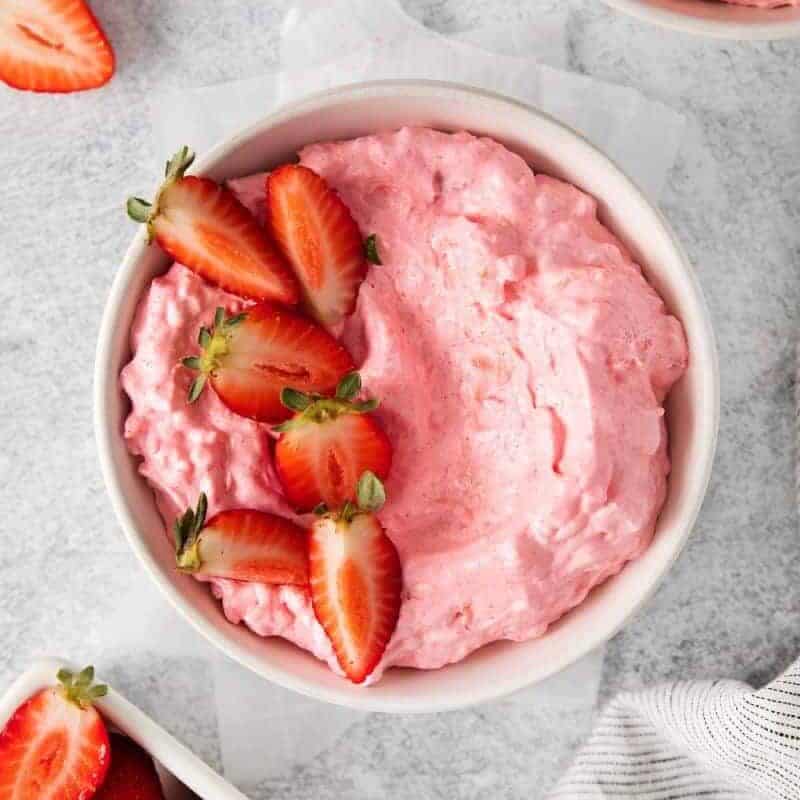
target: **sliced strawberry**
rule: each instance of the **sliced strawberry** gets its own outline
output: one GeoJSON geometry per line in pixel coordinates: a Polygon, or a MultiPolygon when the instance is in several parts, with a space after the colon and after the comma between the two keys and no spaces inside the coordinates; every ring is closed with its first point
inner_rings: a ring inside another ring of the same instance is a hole
{"type": "Polygon", "coordinates": [[[340,666],[351,681],[361,684],[368,678],[380,661],[397,625],[401,603],[402,569],[397,551],[375,515],[364,509],[381,507],[383,488],[365,489],[365,482],[380,487],[376,477],[365,474],[359,483],[359,511],[348,503],[338,514],[323,516],[312,525],[309,547],[309,557],[312,601],[316,617],[330,639],[340,666]],[[372,492],[380,498],[375,502],[363,497],[372,492]]]}
{"type": "Polygon", "coordinates": [[[190,390],[189,401],[194,403],[208,380],[222,401],[235,413],[260,421],[277,422],[287,419],[292,413],[281,404],[281,390],[288,385],[297,386],[302,392],[332,392],[342,376],[353,369],[352,359],[345,349],[326,331],[298,314],[263,302],[232,318],[226,318],[223,308],[217,308],[213,328],[202,328],[199,339],[203,354],[183,359],[184,366],[201,371],[190,390]]]}
{"type": "Polygon", "coordinates": [[[267,217],[273,236],[292,267],[301,284],[304,308],[325,326],[332,326],[354,310],[359,287],[366,275],[367,267],[361,233],[347,206],[319,175],[304,166],[292,164],[280,167],[267,177],[267,217]]]}
{"type": "Polygon", "coordinates": [[[106,778],[98,792],[94,796],[94,800],[164,800],[163,789],[153,761],[149,754],[131,739],[116,733],[110,736],[112,762],[106,778]]]}
{"type": "Polygon", "coordinates": [[[90,666],[77,675],[65,670],[59,671],[60,686],[41,690],[17,709],[0,734],[0,800],[83,800],[92,796],[105,778],[110,760],[108,733],[101,717],[91,703],[107,691],[105,686],[92,685],[94,671],[90,666]]]}
{"type": "Polygon", "coordinates": [[[352,402],[362,387],[359,373],[349,373],[340,382],[334,397],[318,397],[287,389],[281,394],[284,405],[296,411],[292,419],[276,427],[280,434],[275,451],[276,468],[287,499],[300,512],[310,511],[321,503],[336,508],[355,499],[355,487],[361,475],[369,470],[383,480],[388,477],[392,459],[392,446],[385,432],[369,412],[377,406],[377,401],[352,402]]]}
{"type": "Polygon", "coordinates": [[[184,146],[167,164],[166,176],[153,205],[139,198],[129,198],[127,206],[129,216],[136,221],[147,225],[149,239],[154,239],[172,257],[215,285],[242,297],[257,300],[271,300],[290,305],[299,302],[299,291],[297,282],[284,258],[253,217],[228,189],[209,179],[184,174],[194,159],[194,153],[184,146]]]}
{"type": "Polygon", "coordinates": [[[105,84],[114,73],[115,61],[112,49],[96,18],[83,0],[3,0],[0,4],[0,80],[15,88],[32,91],[61,93],[97,88],[105,84]]]}
{"type": "Polygon", "coordinates": [[[201,494],[196,510],[189,509],[174,524],[178,568],[182,571],[205,577],[214,577],[262,583],[306,585],[308,581],[308,565],[307,558],[308,536],[305,530],[286,519],[273,514],[247,509],[224,510],[205,522],[207,503],[205,495],[201,494]]]}

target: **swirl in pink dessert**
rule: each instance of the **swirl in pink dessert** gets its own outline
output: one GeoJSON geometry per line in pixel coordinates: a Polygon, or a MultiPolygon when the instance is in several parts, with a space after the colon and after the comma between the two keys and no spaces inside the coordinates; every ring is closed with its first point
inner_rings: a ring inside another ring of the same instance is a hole
{"type": "MultiPolygon", "coordinates": [[[[665,496],[669,466],[663,404],[666,393],[687,367],[687,347],[682,329],[621,244],[597,219],[595,200],[570,184],[533,172],[524,161],[493,140],[421,129],[406,130],[305,148],[300,159],[337,189],[364,233],[376,233],[383,265],[371,267],[354,312],[338,333],[354,357],[370,394],[383,399],[378,414],[394,445],[394,462],[381,519],[400,554],[405,579],[398,627],[374,679],[390,664],[432,669],[460,659],[490,641],[534,638],[648,546],[665,496]]],[[[124,433],[156,495],[167,524],[206,490],[211,513],[239,505],[293,516],[282,497],[272,460],[269,428],[234,415],[209,391],[192,407],[185,401],[190,376],[178,360],[194,350],[198,326],[209,323],[218,304],[234,311],[246,305],[177,264],[153,282],[141,302],[132,332],[133,359],[121,379],[133,405],[124,433]]],[[[212,585],[230,622],[247,624],[256,634],[284,636],[340,671],[305,590],[215,580],[212,585]]],[[[257,217],[263,218],[264,176],[258,175],[229,183],[257,217]]]]}

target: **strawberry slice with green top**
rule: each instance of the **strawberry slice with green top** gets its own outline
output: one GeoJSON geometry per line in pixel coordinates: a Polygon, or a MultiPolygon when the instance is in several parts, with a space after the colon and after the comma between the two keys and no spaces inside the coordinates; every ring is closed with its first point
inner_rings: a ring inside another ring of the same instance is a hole
{"type": "Polygon", "coordinates": [[[76,675],[65,669],[58,672],[59,686],[41,690],[18,708],[0,733],[0,800],[84,800],[93,796],[106,777],[111,759],[108,734],[103,720],[92,703],[107,693],[107,686],[94,684],[94,668],[88,667],[76,675]]]}
{"type": "Polygon", "coordinates": [[[379,405],[377,399],[355,401],[361,390],[361,378],[357,372],[350,372],[341,379],[333,397],[305,393],[292,388],[285,388],[280,396],[284,406],[295,412],[293,418],[273,428],[280,433],[275,449],[276,469],[287,499],[297,511],[312,511],[320,502],[336,509],[349,500],[355,501],[355,486],[363,472],[370,471],[383,481],[388,477],[392,459],[392,447],[388,437],[371,412],[379,405]]]}
{"type": "Polygon", "coordinates": [[[65,93],[97,88],[108,82],[114,73],[115,63],[114,53],[108,40],[88,5],[82,0],[1,0],[0,5],[0,79],[13,88],[38,92],[65,93]]]}
{"type": "Polygon", "coordinates": [[[312,526],[309,544],[309,558],[312,601],[315,615],[330,640],[341,668],[353,683],[363,683],[372,673],[380,661],[396,628],[401,606],[402,568],[397,550],[374,513],[382,507],[385,497],[383,486],[376,476],[368,472],[360,478],[357,491],[357,505],[349,502],[337,513],[324,513],[312,526]]]}
{"type": "Polygon", "coordinates": [[[184,174],[194,161],[194,153],[185,145],[167,162],[164,181],[153,203],[134,197],[127,199],[127,211],[132,220],[147,225],[148,241],[154,240],[173,258],[213,284],[247,299],[273,301],[289,305],[297,304],[299,297],[299,288],[287,262],[254,218],[229,189],[210,179],[184,174]]]}
{"type": "Polygon", "coordinates": [[[273,514],[249,509],[233,509],[220,512],[206,522],[207,500],[205,494],[201,494],[196,509],[188,509],[174,524],[177,568],[200,577],[228,578],[234,580],[273,584],[307,585],[308,581],[308,532],[289,520],[273,514]]]}
{"type": "Polygon", "coordinates": [[[341,377],[353,369],[353,360],[343,346],[326,331],[300,315],[274,305],[263,303],[246,309],[243,313],[228,318],[222,308],[217,309],[212,327],[203,327],[198,335],[202,353],[182,360],[183,365],[200,373],[191,385],[188,400],[194,403],[201,394],[206,383],[210,384],[223,403],[235,413],[258,421],[276,423],[287,419],[293,413],[281,404],[281,390],[288,385],[297,386],[300,391],[321,393],[333,391],[341,377]]]}
{"type": "Polygon", "coordinates": [[[367,267],[363,237],[347,206],[322,177],[307,167],[297,164],[287,164],[269,173],[266,184],[267,196],[266,204],[267,220],[274,239],[294,270],[302,289],[303,306],[308,313],[328,328],[354,311],[360,285],[366,276],[367,267]]]}

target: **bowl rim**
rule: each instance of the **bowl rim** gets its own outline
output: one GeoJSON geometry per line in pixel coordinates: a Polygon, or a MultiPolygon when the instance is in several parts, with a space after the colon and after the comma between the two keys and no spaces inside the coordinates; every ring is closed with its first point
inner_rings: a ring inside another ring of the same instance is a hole
{"type": "MultiPolygon", "coordinates": [[[[749,22],[733,19],[728,20],[697,17],[674,10],[655,5],[645,0],[605,0],[606,4],[641,21],[693,35],[726,40],[754,41],[787,39],[800,37],[800,19],[767,21],[749,22]]],[[[748,7],[731,5],[732,9],[745,9],[748,7]]],[[[778,9],[756,9],[765,12],[778,9]]]]}
{"type": "Polygon", "coordinates": [[[513,679],[485,681],[472,688],[468,697],[438,702],[415,702],[411,692],[400,698],[375,698],[368,688],[354,697],[298,677],[255,656],[233,640],[219,633],[201,611],[184,600],[176,586],[163,574],[138,531],[117,476],[112,441],[121,434],[112,423],[107,404],[107,385],[112,378],[117,387],[118,375],[112,375],[111,347],[117,311],[136,272],[137,264],[147,248],[146,233],[142,228],[136,233],[113,280],[103,312],[97,343],[93,385],[94,430],[101,470],[111,504],[127,540],[142,566],[179,614],[209,642],[233,660],[271,682],[314,699],[364,711],[399,713],[426,713],[446,711],[485,703],[539,682],[563,670],[612,638],[648,601],[685,546],[703,503],[711,474],[717,442],[720,413],[720,385],[718,355],[711,318],[700,283],[683,248],[663,214],[616,163],[578,131],[540,109],[498,93],[455,82],[396,79],[354,83],[317,92],[281,106],[215,145],[195,162],[192,172],[200,175],[234,152],[241,144],[303,110],[375,93],[449,93],[510,105],[571,136],[607,164],[608,169],[632,192],[660,225],[683,268],[693,292],[707,347],[709,373],[703,385],[708,392],[704,422],[705,442],[703,471],[691,493],[691,504],[684,517],[680,537],[675,537],[672,550],[627,612],[611,626],[599,627],[592,636],[585,638],[578,649],[532,677],[523,669],[513,679]]]}

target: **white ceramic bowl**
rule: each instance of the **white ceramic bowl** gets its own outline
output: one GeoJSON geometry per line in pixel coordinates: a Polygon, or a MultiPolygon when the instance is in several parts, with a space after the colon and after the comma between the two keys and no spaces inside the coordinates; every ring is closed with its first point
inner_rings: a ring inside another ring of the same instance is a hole
{"type": "MultiPolygon", "coordinates": [[[[192,797],[186,788],[190,789],[203,800],[248,800],[244,795],[227,782],[140,710],[110,687],[107,696],[97,701],[96,706],[105,719],[116,729],[133,739],[155,759],[167,800],[188,800],[192,797]]],[[[41,689],[56,685],[56,674],[63,667],[76,671],[75,666],[56,659],[41,659],[15,681],[0,699],[0,729],[2,729],[13,713],[23,702],[41,689]]]]}
{"type": "Polygon", "coordinates": [[[741,6],[716,0],[605,0],[608,4],[641,20],[688,33],[724,39],[755,40],[773,40],[796,37],[800,37],[800,7],[760,8],[741,6]]]}
{"type": "Polygon", "coordinates": [[[196,164],[195,171],[219,180],[248,174],[292,159],[299,148],[312,142],[348,138],[407,125],[425,125],[449,131],[466,130],[493,137],[524,157],[534,168],[574,183],[598,198],[602,220],[624,240],[687,332],[691,356],[689,369],[670,395],[667,418],[674,460],[669,492],[651,548],[538,639],[523,643],[495,642],[458,663],[433,671],[391,669],[373,688],[356,687],[333,673],[323,664],[281,639],[264,639],[228,622],[207,586],[175,571],[173,555],[153,498],[123,440],[122,429],[128,406],[117,377],[130,357],[129,331],[138,301],[153,276],[165,271],[169,262],[157,247],[146,247],[143,229],[135,237],[113,284],[100,330],[95,373],[95,426],[101,464],[112,503],[130,543],[148,573],[177,609],[217,647],[265,678],[318,699],[361,709],[409,713],[437,711],[489,700],[538,681],[567,666],[612,636],[646,599],[677,556],[691,530],[703,498],[711,468],[718,424],[718,367],[712,327],[697,279],[667,222],[617,166],[574,131],[537,110],[499,96],[456,85],[419,81],[354,85],[316,95],[278,111],[213,149],[196,164]]]}

